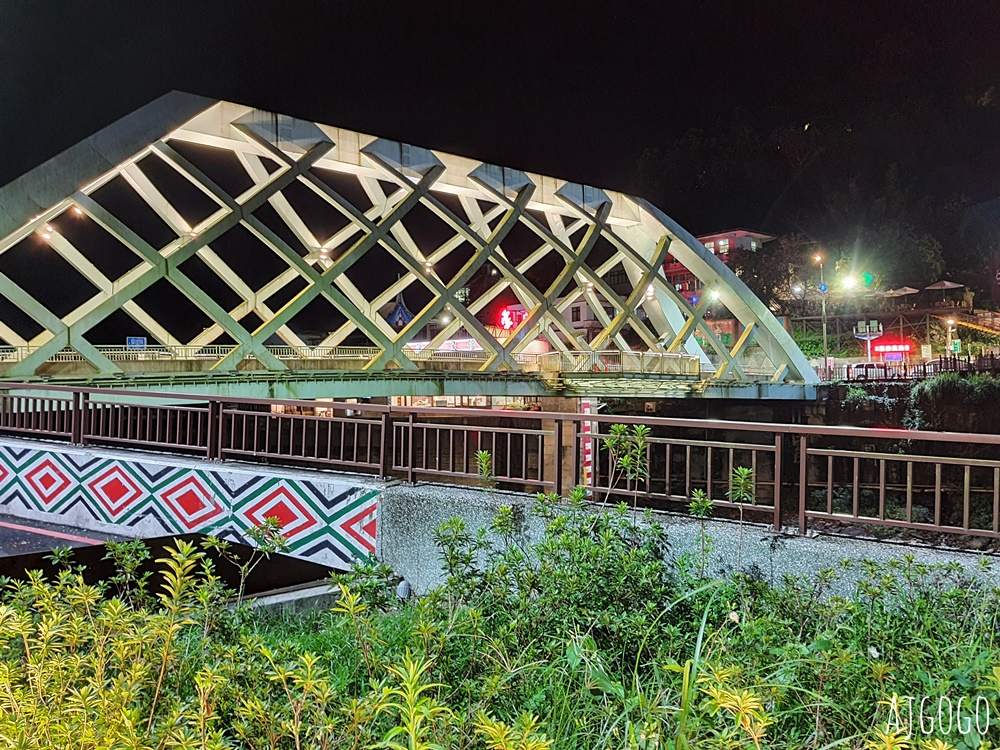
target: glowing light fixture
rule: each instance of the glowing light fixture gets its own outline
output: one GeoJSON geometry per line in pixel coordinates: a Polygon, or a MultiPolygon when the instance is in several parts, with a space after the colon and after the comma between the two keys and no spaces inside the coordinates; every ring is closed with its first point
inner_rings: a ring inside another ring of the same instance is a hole
{"type": "Polygon", "coordinates": [[[717,300],[719,299],[721,295],[719,291],[717,290],[713,290],[710,292],[710,296],[712,300],[717,300]]]}
{"type": "Polygon", "coordinates": [[[73,211],[76,215],[81,216],[83,215],[83,212],[81,208],[77,206],[73,207],[73,211]]]}

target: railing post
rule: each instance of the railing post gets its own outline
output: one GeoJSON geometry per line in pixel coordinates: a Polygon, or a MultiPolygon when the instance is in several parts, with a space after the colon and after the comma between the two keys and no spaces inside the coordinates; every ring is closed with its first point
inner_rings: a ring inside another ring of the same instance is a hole
{"type": "Polygon", "coordinates": [[[221,459],[221,442],[223,424],[222,413],[222,401],[213,399],[209,401],[208,421],[207,449],[206,454],[208,459],[217,460],[221,459]]]}
{"type": "Polygon", "coordinates": [[[71,425],[70,429],[71,437],[71,443],[75,445],[85,445],[86,425],[85,427],[86,411],[88,404],[88,395],[75,390],[72,395],[71,420],[71,425]]]}
{"type": "Polygon", "coordinates": [[[581,472],[581,455],[584,443],[581,439],[582,425],[574,420],[571,424],[572,425],[571,456],[571,482],[574,487],[584,484],[581,472]]]}
{"type": "Polygon", "coordinates": [[[555,444],[553,453],[554,471],[554,491],[557,496],[561,497],[563,493],[563,468],[562,464],[564,427],[562,418],[557,418],[554,427],[554,436],[555,444]]]}
{"type": "Polygon", "coordinates": [[[806,507],[808,492],[808,469],[807,464],[808,452],[808,436],[804,434],[800,434],[799,469],[799,509],[798,530],[800,535],[805,535],[806,531],[806,507]]]}
{"type": "Polygon", "coordinates": [[[85,392],[81,394],[79,417],[79,439],[78,444],[82,446],[86,446],[89,432],[90,414],[90,394],[85,392]]]}
{"type": "Polygon", "coordinates": [[[384,479],[388,478],[391,464],[390,457],[390,453],[392,450],[392,437],[391,435],[392,425],[390,412],[386,411],[382,413],[381,424],[380,449],[380,465],[379,472],[380,478],[384,479]]]}
{"type": "Polygon", "coordinates": [[[414,415],[412,411],[408,414],[407,460],[407,481],[410,485],[414,484],[414,442],[415,438],[414,415]]]}
{"type": "Polygon", "coordinates": [[[784,437],[783,433],[776,433],[774,441],[774,473],[773,510],[773,528],[775,532],[781,532],[781,492],[783,461],[783,453],[784,437]]]}

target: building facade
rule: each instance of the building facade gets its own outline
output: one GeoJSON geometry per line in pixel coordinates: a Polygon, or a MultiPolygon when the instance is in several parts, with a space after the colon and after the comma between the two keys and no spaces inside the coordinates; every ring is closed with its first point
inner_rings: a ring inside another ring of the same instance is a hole
{"type": "MultiPolygon", "coordinates": [[[[745,229],[734,229],[696,237],[698,241],[721,260],[728,265],[731,252],[737,248],[755,251],[761,248],[765,242],[775,239],[774,236],[745,229]]],[[[666,278],[689,302],[696,305],[702,283],[685,268],[683,264],[668,255],[664,267],[666,278]]]]}

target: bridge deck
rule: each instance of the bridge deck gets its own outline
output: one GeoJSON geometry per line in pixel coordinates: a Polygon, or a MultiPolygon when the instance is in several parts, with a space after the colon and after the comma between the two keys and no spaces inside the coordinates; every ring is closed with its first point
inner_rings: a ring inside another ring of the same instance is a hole
{"type": "MultiPolygon", "coordinates": [[[[242,397],[329,398],[450,395],[535,396],[601,396],[815,399],[816,385],[770,382],[768,371],[756,372],[745,366],[743,381],[717,380],[712,372],[703,373],[698,357],[673,353],[620,351],[568,352],[516,355],[522,372],[492,372],[484,369],[491,355],[482,351],[408,352],[417,369],[367,369],[381,351],[373,347],[268,347],[287,369],[276,372],[251,356],[236,370],[215,369],[235,347],[213,345],[130,349],[126,347],[96,347],[122,371],[115,374],[96,374],[93,366],[74,350],[62,350],[40,368],[36,377],[6,380],[149,389],[186,393],[198,392],[242,397]]],[[[14,364],[31,353],[28,347],[0,347],[0,366],[14,364]]]]}

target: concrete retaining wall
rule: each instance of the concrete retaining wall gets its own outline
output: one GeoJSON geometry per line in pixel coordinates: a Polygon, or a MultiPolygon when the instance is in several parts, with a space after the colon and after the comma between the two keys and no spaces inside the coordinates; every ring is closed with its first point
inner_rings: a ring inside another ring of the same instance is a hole
{"type": "MultiPolygon", "coordinates": [[[[519,506],[524,509],[521,535],[527,541],[538,541],[544,532],[544,521],[531,513],[532,498],[512,493],[495,493],[491,496],[479,489],[432,485],[394,485],[385,488],[380,511],[379,556],[409,581],[414,591],[421,593],[443,581],[441,558],[433,539],[434,529],[448,518],[462,517],[472,533],[489,526],[497,508],[504,503],[519,506]]],[[[827,536],[776,535],[768,524],[744,523],[742,531],[736,522],[714,520],[707,523],[707,533],[712,542],[712,551],[708,557],[707,572],[714,576],[723,576],[736,569],[738,556],[742,571],[756,571],[767,580],[778,584],[784,574],[813,574],[823,568],[840,569],[843,560],[857,561],[868,559],[883,562],[911,553],[923,563],[958,562],[969,569],[979,571],[979,559],[984,554],[947,548],[931,548],[867,539],[827,536]]],[[[699,554],[701,525],[697,520],[684,514],[656,513],[655,518],[666,525],[672,555],[699,554]]],[[[856,567],[843,573],[833,589],[834,593],[849,594],[857,579],[856,567]]],[[[1000,565],[982,574],[987,579],[1000,586],[1000,565]]],[[[997,562],[997,556],[985,555],[990,561],[997,562]]]]}
{"type": "Polygon", "coordinates": [[[0,439],[0,513],[133,537],[155,537],[175,533],[200,532],[242,542],[247,529],[269,517],[279,517],[290,544],[290,554],[333,567],[347,568],[353,560],[369,556],[376,550],[378,507],[383,485],[364,477],[314,470],[290,470],[267,466],[212,462],[169,455],[74,447],[39,441],[0,439]]]}

